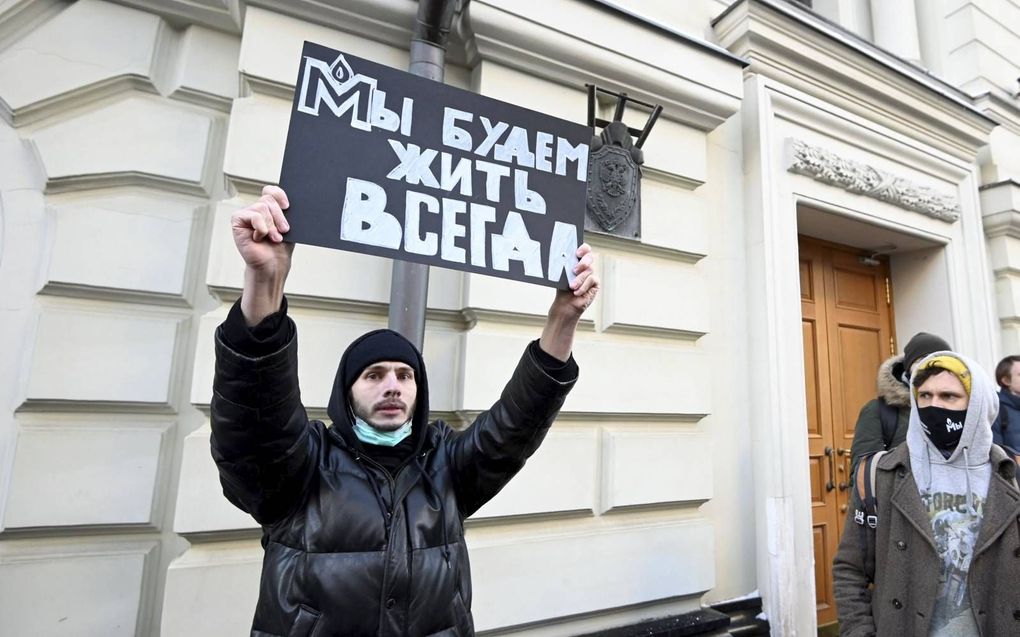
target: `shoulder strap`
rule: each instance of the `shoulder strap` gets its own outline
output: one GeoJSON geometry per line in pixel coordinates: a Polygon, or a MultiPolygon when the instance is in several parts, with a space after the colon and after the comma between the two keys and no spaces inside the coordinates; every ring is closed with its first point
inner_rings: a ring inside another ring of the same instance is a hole
{"type": "Polygon", "coordinates": [[[859,465],[856,480],[858,491],[858,496],[864,508],[865,519],[859,523],[866,523],[871,528],[877,528],[877,501],[875,493],[878,460],[888,452],[880,451],[864,457],[859,465]]]}
{"type": "Polygon", "coordinates": [[[860,527],[862,538],[862,544],[865,548],[864,561],[864,570],[869,582],[874,580],[875,566],[875,551],[873,534],[878,524],[876,489],[877,469],[878,462],[887,451],[880,451],[863,457],[858,465],[855,480],[858,502],[863,508],[856,509],[854,513],[854,520],[860,527]]]}
{"type": "Polygon", "coordinates": [[[883,442],[886,450],[890,449],[898,425],[899,411],[897,407],[886,402],[883,398],[878,398],[879,408],[879,413],[882,430],[883,442]]]}

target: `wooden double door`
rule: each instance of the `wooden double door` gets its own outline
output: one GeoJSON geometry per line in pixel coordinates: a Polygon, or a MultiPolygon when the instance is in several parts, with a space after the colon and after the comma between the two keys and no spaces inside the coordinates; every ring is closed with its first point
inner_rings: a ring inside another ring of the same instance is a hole
{"type": "Polygon", "coordinates": [[[812,500],[817,617],[819,626],[835,622],[837,617],[832,582],[832,561],[841,537],[850,494],[850,450],[859,409],[876,395],[876,375],[880,364],[896,350],[892,327],[892,292],[887,261],[863,258],[860,250],[803,237],[799,238],[800,277],[811,496],[812,500]]]}

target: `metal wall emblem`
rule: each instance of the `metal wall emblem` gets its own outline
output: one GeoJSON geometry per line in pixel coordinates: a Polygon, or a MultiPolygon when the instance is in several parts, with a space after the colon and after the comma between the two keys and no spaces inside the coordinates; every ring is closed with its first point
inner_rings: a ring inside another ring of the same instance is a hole
{"type": "Polygon", "coordinates": [[[636,160],[632,151],[637,150],[640,154],[640,149],[627,148],[617,140],[607,139],[607,133],[622,128],[624,139],[628,145],[632,145],[625,125],[621,122],[614,122],[603,131],[602,138],[592,142],[592,149],[599,143],[602,144],[590,154],[588,168],[587,210],[601,228],[611,233],[631,216],[637,209],[640,175],[640,164],[636,160]]]}
{"type": "Polygon", "coordinates": [[[604,127],[601,133],[593,137],[588,164],[587,212],[585,222],[585,230],[604,232],[623,237],[636,238],[640,236],[640,188],[643,153],[641,148],[662,109],[630,98],[624,93],[616,93],[587,84],[589,97],[588,124],[594,129],[598,126],[604,127]],[[627,102],[634,102],[653,110],[642,130],[629,128],[622,120],[627,102]],[[597,119],[595,115],[597,93],[611,95],[617,99],[616,110],[612,121],[597,119]],[[638,135],[637,143],[633,141],[632,135],[638,135]]]}

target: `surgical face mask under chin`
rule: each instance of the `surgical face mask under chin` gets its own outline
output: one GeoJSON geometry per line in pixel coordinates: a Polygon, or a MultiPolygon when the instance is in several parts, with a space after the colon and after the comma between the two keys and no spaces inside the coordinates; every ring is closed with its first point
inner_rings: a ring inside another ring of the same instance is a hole
{"type": "Polygon", "coordinates": [[[409,420],[396,430],[390,431],[381,431],[372,426],[360,417],[355,416],[353,428],[356,435],[361,442],[367,444],[390,447],[396,446],[410,435],[412,430],[412,421],[409,420]]]}
{"type": "Polygon", "coordinates": [[[963,431],[967,410],[951,410],[939,407],[930,406],[928,407],[918,408],[918,413],[924,432],[932,441],[938,449],[945,451],[952,451],[960,441],[963,431]]]}

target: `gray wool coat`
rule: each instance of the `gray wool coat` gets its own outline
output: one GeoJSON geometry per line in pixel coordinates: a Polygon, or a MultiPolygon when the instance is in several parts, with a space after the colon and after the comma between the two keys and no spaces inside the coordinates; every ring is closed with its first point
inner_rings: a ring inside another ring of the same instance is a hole
{"type": "MultiPolygon", "coordinates": [[[[912,471],[907,445],[900,445],[879,460],[876,481],[878,529],[857,525],[852,518],[855,508],[862,508],[854,492],[839,549],[834,560],[833,571],[841,635],[849,637],[882,636],[928,636],[940,575],[940,560],[936,552],[930,521],[921,501],[912,471]],[[869,588],[864,565],[868,542],[873,546],[875,580],[873,588],[869,588]]],[[[992,446],[990,454],[993,470],[990,480],[984,514],[968,576],[968,588],[974,615],[981,635],[987,637],[1020,635],[1020,495],[1015,484],[1016,464],[999,446],[992,446]]]]}

